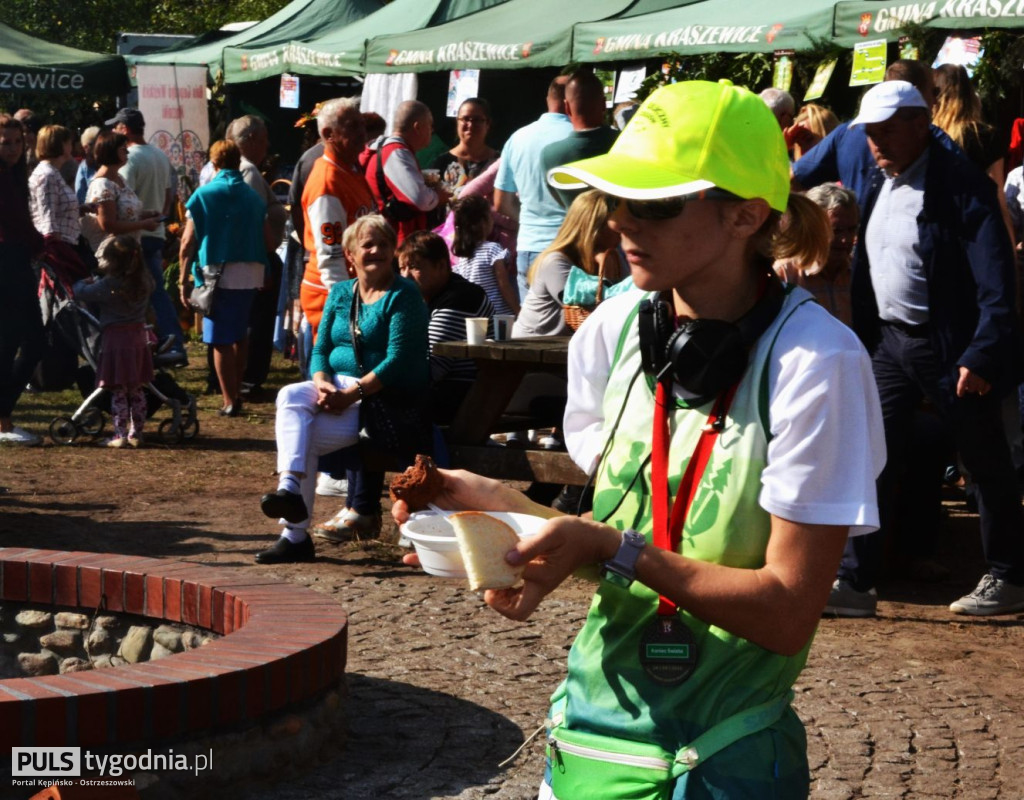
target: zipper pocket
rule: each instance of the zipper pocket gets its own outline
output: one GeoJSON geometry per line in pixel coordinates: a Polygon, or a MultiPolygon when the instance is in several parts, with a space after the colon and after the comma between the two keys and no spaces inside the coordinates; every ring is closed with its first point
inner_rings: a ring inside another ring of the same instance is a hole
{"type": "Polygon", "coordinates": [[[635,767],[665,771],[669,770],[671,765],[668,760],[651,756],[645,756],[617,753],[581,745],[568,743],[550,736],[549,744],[555,752],[557,758],[560,752],[597,761],[635,767]]]}

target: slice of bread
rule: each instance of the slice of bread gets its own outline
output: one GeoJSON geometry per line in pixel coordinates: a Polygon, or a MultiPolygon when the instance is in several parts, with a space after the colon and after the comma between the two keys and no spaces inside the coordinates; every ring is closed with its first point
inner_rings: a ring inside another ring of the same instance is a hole
{"type": "Polygon", "coordinates": [[[519,538],[513,529],[501,520],[482,512],[469,511],[454,514],[447,518],[453,527],[467,573],[471,590],[508,588],[520,582],[524,566],[511,566],[505,560],[505,554],[517,545],[519,538]]]}

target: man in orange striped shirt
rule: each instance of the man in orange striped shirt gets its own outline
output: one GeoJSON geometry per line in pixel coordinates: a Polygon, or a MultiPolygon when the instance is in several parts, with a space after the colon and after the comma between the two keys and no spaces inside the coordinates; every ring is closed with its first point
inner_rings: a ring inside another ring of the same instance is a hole
{"type": "Polygon", "coordinates": [[[324,155],[315,162],[302,193],[302,207],[305,224],[304,245],[309,255],[300,291],[301,308],[315,335],[330,288],[337,282],[347,280],[350,276],[342,248],[342,235],[346,227],[357,218],[375,210],[372,194],[358,166],[358,157],[365,145],[366,134],[357,98],[337,98],[324,104],[317,117],[318,129],[325,146],[324,155]]]}

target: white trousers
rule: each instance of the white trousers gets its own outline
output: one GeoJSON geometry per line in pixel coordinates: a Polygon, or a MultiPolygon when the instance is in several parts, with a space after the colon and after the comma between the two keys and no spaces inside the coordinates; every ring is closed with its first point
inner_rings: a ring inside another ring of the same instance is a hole
{"type": "MultiPolygon", "coordinates": [[[[288,385],[282,388],[277,397],[277,410],[275,426],[278,471],[303,474],[300,480],[301,493],[309,513],[312,518],[318,469],[317,464],[321,455],[357,444],[359,428],[359,401],[339,414],[322,411],[316,404],[318,393],[314,383],[308,381],[288,385]]],[[[334,376],[337,388],[345,388],[355,383],[354,377],[334,376]]],[[[299,523],[280,522],[286,527],[303,530],[309,528],[309,518],[299,523]]]]}

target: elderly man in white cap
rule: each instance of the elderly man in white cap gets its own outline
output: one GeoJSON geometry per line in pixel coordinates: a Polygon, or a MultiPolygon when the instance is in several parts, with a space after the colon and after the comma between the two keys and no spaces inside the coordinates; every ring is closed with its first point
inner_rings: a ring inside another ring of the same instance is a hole
{"type": "Polygon", "coordinates": [[[1019,326],[1014,300],[1015,275],[1012,247],[1000,215],[994,183],[962,157],[942,146],[929,133],[929,105],[917,89],[906,81],[886,81],[867,91],[852,127],[863,125],[876,167],[864,200],[865,220],[852,277],[854,327],[869,348],[882,405],[889,462],[879,484],[882,531],[849,541],[827,609],[842,616],[872,616],[877,602],[875,585],[881,569],[882,539],[905,456],[910,417],[922,398],[927,398],[943,417],[976,488],[984,553],[990,569],[975,590],[949,606],[954,613],[976,615],[1012,613],[1024,609],[1024,524],[1014,469],[1000,419],[1000,397],[1020,382],[1022,363],[1019,326]]]}

